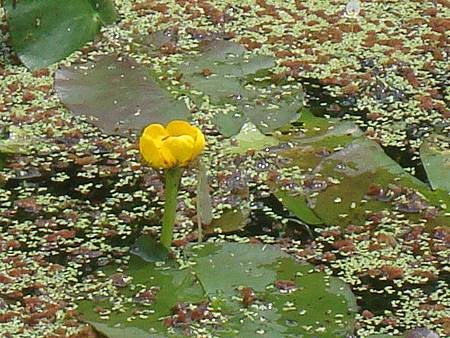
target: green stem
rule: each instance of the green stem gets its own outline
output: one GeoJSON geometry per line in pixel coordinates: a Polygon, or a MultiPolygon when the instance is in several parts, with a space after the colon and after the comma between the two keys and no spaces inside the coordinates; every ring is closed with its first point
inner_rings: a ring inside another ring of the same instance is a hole
{"type": "Polygon", "coordinates": [[[161,244],[168,249],[170,249],[172,243],[173,235],[173,231],[176,215],[177,201],[177,197],[182,174],[184,168],[178,167],[170,168],[165,170],[165,207],[162,222],[161,240],[161,244]]]}

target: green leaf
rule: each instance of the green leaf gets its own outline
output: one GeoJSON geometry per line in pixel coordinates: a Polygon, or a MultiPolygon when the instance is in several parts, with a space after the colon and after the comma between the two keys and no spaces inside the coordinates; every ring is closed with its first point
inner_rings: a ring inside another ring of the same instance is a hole
{"type": "Polygon", "coordinates": [[[236,142],[237,146],[235,147],[231,146],[226,148],[226,152],[228,152],[240,154],[244,154],[247,150],[251,149],[256,150],[260,150],[269,147],[278,145],[279,141],[273,137],[265,135],[258,130],[255,125],[250,122],[246,122],[242,127],[239,133],[233,137],[231,142],[236,142]]]}
{"type": "Polygon", "coordinates": [[[431,224],[448,224],[442,206],[449,203],[449,196],[442,190],[432,191],[422,182],[407,172],[396,162],[387,156],[379,144],[365,137],[359,128],[350,122],[316,117],[304,110],[301,118],[294,124],[300,126],[300,131],[289,139],[294,148],[278,152],[281,156],[292,160],[287,166],[298,166],[300,191],[293,195],[283,189],[283,185],[275,182],[276,195],[280,197],[283,204],[300,219],[309,224],[328,224],[344,226],[351,224],[365,224],[368,215],[383,211],[392,211],[399,212],[399,205],[402,201],[401,195],[397,201],[391,195],[376,197],[367,196],[370,188],[381,189],[385,194],[391,189],[401,189],[404,203],[413,205],[411,211],[405,213],[408,219],[419,220],[428,206],[435,206],[439,210],[437,218],[427,221],[431,224]],[[416,201],[408,202],[407,188],[411,192],[416,191],[416,201]],[[283,190],[283,196],[278,192],[283,190]]]}
{"type": "Polygon", "coordinates": [[[111,23],[115,17],[113,3],[108,0],[73,0],[69,1],[51,0],[24,0],[16,1],[16,7],[13,6],[14,0],[5,0],[5,6],[9,30],[13,47],[23,64],[30,69],[46,67],[66,57],[73,52],[95,37],[99,31],[102,23],[111,23]]]}
{"type": "Polygon", "coordinates": [[[205,230],[206,234],[221,233],[226,233],[235,232],[241,229],[245,228],[247,221],[247,215],[243,211],[234,209],[232,210],[227,210],[222,214],[220,218],[212,220],[211,224],[205,230]]]}
{"type": "Polygon", "coordinates": [[[130,129],[139,131],[150,123],[158,123],[165,124],[174,119],[187,120],[191,115],[184,102],[175,99],[154,79],[147,68],[138,64],[131,60],[111,55],[86,64],[60,68],[55,74],[55,89],[60,99],[75,115],[92,115],[96,118],[90,121],[108,133],[128,135],[130,129]]]}
{"type": "Polygon", "coordinates": [[[442,189],[450,192],[450,149],[439,149],[438,144],[450,144],[450,138],[440,137],[442,136],[433,135],[420,146],[420,156],[432,188],[435,189],[442,189]],[[442,138],[439,143],[439,138],[442,138]]]}
{"type": "Polygon", "coordinates": [[[99,17],[101,21],[104,25],[109,25],[115,22],[117,18],[117,12],[114,6],[114,2],[113,2],[109,0],[89,0],[92,6],[96,12],[98,12],[99,17]]]}
{"type": "Polygon", "coordinates": [[[130,284],[122,288],[111,286],[109,282],[119,267],[115,266],[109,266],[102,269],[106,277],[98,277],[98,284],[104,286],[91,293],[88,300],[84,300],[79,303],[78,311],[83,315],[84,320],[91,324],[95,329],[109,337],[128,337],[166,337],[179,335],[166,335],[167,331],[162,322],[162,318],[171,314],[172,307],[179,303],[188,302],[196,303],[205,300],[203,290],[189,270],[179,270],[167,264],[160,265],[146,262],[138,257],[133,256],[130,261],[128,267],[123,273],[130,279],[130,284]],[[137,300],[144,290],[150,291],[155,297],[148,302],[144,303],[137,300]],[[110,311],[107,316],[103,316],[99,310],[110,311]],[[107,293],[112,297],[104,297],[107,293]]]}
{"type": "Polygon", "coordinates": [[[212,215],[213,210],[211,197],[209,189],[207,169],[204,163],[200,159],[199,163],[198,174],[197,197],[197,212],[199,215],[202,224],[210,224],[213,218],[213,213],[212,215]]]}
{"type": "Polygon", "coordinates": [[[96,331],[109,338],[123,338],[127,337],[140,338],[165,338],[168,336],[154,333],[153,331],[146,331],[137,327],[124,327],[120,325],[116,327],[100,322],[91,321],[87,321],[87,323],[94,327],[96,331]]]}
{"type": "Polygon", "coordinates": [[[440,197],[436,195],[434,198],[430,195],[426,185],[408,173],[404,171],[402,167],[386,155],[378,143],[364,138],[357,138],[342,149],[323,159],[313,172],[320,177],[327,179],[331,177],[337,184],[329,183],[327,188],[316,193],[312,192],[307,194],[308,205],[314,205],[313,210],[325,223],[338,225],[361,224],[365,222],[368,213],[378,212],[385,209],[395,210],[395,204],[388,197],[386,201],[378,199],[371,199],[366,196],[370,186],[376,184],[386,191],[390,185],[413,188],[431,198],[430,202],[434,201],[438,206],[440,197]]]}
{"type": "Polygon", "coordinates": [[[353,318],[356,305],[355,298],[348,287],[336,278],[314,271],[310,264],[301,264],[276,247],[268,245],[229,243],[210,243],[202,246],[191,248],[188,253],[196,263],[193,269],[208,295],[215,298],[226,318],[214,333],[222,337],[238,336],[243,337],[315,337],[341,337],[353,331],[353,318]],[[245,307],[241,301],[241,288],[250,288],[255,295],[255,301],[245,307]],[[287,290],[283,290],[283,285],[287,285],[287,290]]]}
{"type": "Polygon", "coordinates": [[[228,136],[235,135],[246,121],[250,121],[260,130],[265,133],[269,132],[284,126],[294,120],[303,102],[303,94],[301,90],[285,92],[282,86],[273,86],[270,75],[267,70],[275,66],[275,60],[272,56],[246,54],[244,47],[230,41],[215,40],[208,41],[201,45],[199,54],[187,57],[179,69],[183,76],[183,80],[189,84],[192,90],[199,91],[208,96],[211,102],[218,107],[227,108],[227,113],[217,113],[213,120],[222,134],[228,136]]]}
{"type": "Polygon", "coordinates": [[[152,262],[165,261],[168,255],[168,250],[154,237],[147,235],[141,235],[136,241],[131,248],[131,252],[135,255],[141,258],[147,262],[152,262]]]}
{"type": "Polygon", "coordinates": [[[212,122],[217,126],[219,131],[222,135],[226,137],[230,137],[238,133],[248,118],[239,113],[221,113],[214,115],[212,122]]]}
{"type": "Polygon", "coordinates": [[[192,248],[192,251],[187,251],[192,255],[196,264],[193,269],[200,281],[206,293],[211,296],[224,296],[229,297],[235,294],[239,286],[251,286],[254,291],[264,291],[267,285],[275,281],[276,273],[271,267],[281,257],[287,257],[287,254],[285,254],[275,247],[270,245],[265,246],[245,244],[241,245],[237,243],[223,243],[219,244],[207,244],[192,248]]]}
{"type": "Polygon", "coordinates": [[[276,196],[284,206],[298,218],[302,221],[308,224],[313,225],[319,225],[324,223],[313,211],[308,205],[305,197],[303,194],[294,196],[290,194],[286,191],[281,190],[275,193],[276,196]]]}
{"type": "Polygon", "coordinates": [[[300,263],[276,247],[270,245],[227,243],[210,243],[187,248],[186,255],[189,260],[182,271],[172,262],[153,264],[133,255],[126,269],[114,265],[103,268],[96,276],[96,288],[88,294],[88,299],[80,302],[78,308],[84,319],[98,331],[109,337],[183,337],[183,330],[198,329],[199,324],[205,335],[224,337],[236,336],[243,337],[288,337],[293,336],[337,337],[344,336],[353,330],[355,299],[347,286],[338,279],[321,272],[315,272],[312,265],[300,263]],[[208,304],[209,309],[220,321],[197,321],[186,316],[187,321],[182,320],[178,327],[166,328],[162,319],[171,317],[176,304],[208,304]],[[241,287],[249,288],[255,297],[249,304],[242,301],[241,287]],[[147,302],[142,302],[144,290],[147,302]],[[124,278],[129,281],[126,286],[123,282],[124,278]]]}

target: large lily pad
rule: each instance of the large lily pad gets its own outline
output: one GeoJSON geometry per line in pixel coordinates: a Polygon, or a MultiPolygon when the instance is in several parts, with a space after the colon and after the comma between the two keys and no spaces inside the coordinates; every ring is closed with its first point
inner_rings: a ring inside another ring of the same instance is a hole
{"type": "Polygon", "coordinates": [[[31,69],[46,67],[64,58],[94,38],[99,31],[102,24],[109,24],[115,20],[116,15],[112,1],[108,0],[73,0],[69,1],[51,0],[22,0],[18,1],[6,0],[5,5],[9,30],[13,47],[24,65],[31,69]]]}
{"type": "Polygon", "coordinates": [[[342,149],[322,160],[320,164],[314,169],[314,173],[327,178],[331,177],[336,180],[336,184],[331,184],[324,190],[314,195],[310,193],[307,198],[315,213],[327,223],[334,224],[361,224],[367,219],[367,213],[385,210],[397,210],[409,214],[411,218],[418,217],[431,206],[439,207],[442,203],[442,198],[449,200],[442,191],[434,193],[422,182],[403,170],[397,163],[388,157],[376,142],[363,138],[357,138],[342,149]]]}
{"type": "Polygon", "coordinates": [[[83,318],[100,332],[109,337],[116,338],[127,336],[134,337],[149,337],[159,333],[167,333],[161,318],[171,314],[171,310],[176,304],[186,302],[199,302],[205,299],[203,290],[189,270],[180,270],[172,268],[168,265],[161,265],[146,262],[138,257],[133,257],[122,277],[116,274],[117,267],[111,266],[104,269],[106,284],[100,292],[91,294],[90,300],[81,301],[78,310],[83,314],[83,318]],[[123,287],[113,280],[129,280],[129,284],[123,287]],[[112,287],[107,284],[108,279],[112,280],[112,287]]]}
{"type": "MultiPolygon", "coordinates": [[[[404,212],[412,219],[420,219],[428,209],[435,207],[437,211],[450,200],[443,190],[433,192],[422,182],[407,172],[386,154],[378,143],[367,138],[363,134],[353,123],[328,120],[306,114],[305,121],[299,120],[305,126],[297,136],[291,137],[292,149],[280,152],[282,156],[291,158],[290,166],[295,165],[305,173],[301,182],[302,189],[295,196],[286,191],[278,194],[285,206],[304,222],[311,224],[320,224],[319,219],[322,223],[345,226],[351,224],[364,224],[370,214],[386,210],[404,212]]],[[[447,224],[442,209],[434,220],[429,220],[430,224],[447,224]]]]}
{"type": "Polygon", "coordinates": [[[256,244],[222,243],[220,244],[210,244],[192,249],[190,253],[197,264],[193,268],[208,295],[224,302],[224,314],[229,318],[216,333],[220,336],[261,337],[299,337],[304,336],[327,337],[339,337],[352,332],[353,316],[352,312],[355,308],[355,299],[347,286],[336,278],[327,276],[323,273],[312,272],[312,265],[299,263],[276,247],[256,244]],[[242,290],[251,290],[255,296],[254,302],[245,307],[233,300],[242,297],[242,290]]]}
{"type": "Polygon", "coordinates": [[[74,113],[80,115],[91,115],[95,118],[90,120],[105,131],[110,133],[127,134],[130,129],[139,131],[150,123],[158,123],[165,124],[174,119],[180,119],[185,120],[189,118],[190,113],[185,104],[171,96],[152,76],[147,68],[125,58],[119,58],[113,55],[103,57],[96,61],[81,65],[60,68],[56,73],[55,80],[55,89],[62,102],[74,113]]]}
{"type": "MultiPolygon", "coordinates": [[[[443,189],[450,192],[450,150],[448,149],[444,150],[437,147],[434,140],[440,136],[435,135],[423,143],[420,148],[420,156],[430,183],[433,189],[443,189]]],[[[445,141],[449,145],[450,139],[446,138],[445,141]]]]}
{"type": "Polygon", "coordinates": [[[269,78],[266,70],[272,68],[275,64],[275,58],[264,55],[246,55],[244,47],[230,41],[215,40],[208,41],[201,45],[199,54],[187,58],[180,68],[184,80],[195,90],[209,96],[211,102],[220,107],[235,107],[229,113],[217,114],[214,120],[220,132],[226,136],[230,136],[238,132],[245,121],[250,121],[263,132],[269,132],[284,126],[295,119],[298,111],[302,107],[303,100],[302,91],[292,92],[284,91],[281,87],[273,86],[272,81],[262,81],[269,78]]]}
{"type": "Polygon", "coordinates": [[[104,268],[103,274],[99,274],[99,288],[89,296],[90,300],[81,301],[78,308],[85,320],[106,336],[115,338],[129,335],[133,337],[182,337],[184,332],[191,332],[199,325],[193,317],[181,319],[173,306],[191,308],[208,305],[209,311],[214,313],[213,317],[221,319],[201,322],[202,333],[220,337],[236,336],[245,337],[297,337],[301,336],[332,337],[343,336],[352,332],[355,307],[355,299],[347,286],[334,277],[330,277],[323,273],[313,272],[312,265],[299,263],[276,247],[253,244],[225,243],[210,243],[188,249],[187,255],[190,259],[189,268],[180,271],[173,263],[149,263],[133,256],[127,269],[118,274],[115,266],[104,268]],[[242,286],[254,295],[254,299],[244,299],[242,286]],[[162,323],[165,318],[175,326],[168,328],[162,323]]]}

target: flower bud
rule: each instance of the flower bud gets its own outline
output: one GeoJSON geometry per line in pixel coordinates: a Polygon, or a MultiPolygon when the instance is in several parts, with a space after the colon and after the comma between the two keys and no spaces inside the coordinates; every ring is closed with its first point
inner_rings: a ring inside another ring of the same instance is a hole
{"type": "Polygon", "coordinates": [[[139,146],[141,155],[148,164],[155,168],[169,168],[186,166],[201,153],[205,146],[205,139],[203,134],[200,129],[191,125],[187,121],[173,120],[165,127],[159,124],[152,124],[146,127],[140,138],[139,146]]]}

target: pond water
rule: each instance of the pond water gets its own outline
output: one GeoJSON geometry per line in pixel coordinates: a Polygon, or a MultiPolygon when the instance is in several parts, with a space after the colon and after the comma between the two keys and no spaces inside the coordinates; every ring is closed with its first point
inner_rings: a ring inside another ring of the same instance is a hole
{"type": "Polygon", "coordinates": [[[307,337],[444,337],[450,335],[449,255],[450,153],[448,41],[450,6],[448,1],[221,1],[96,1],[74,0],[66,7],[53,0],[39,2],[4,0],[0,12],[0,190],[0,336],[5,337],[307,337]],[[164,125],[174,120],[186,120],[202,132],[207,144],[198,160],[192,160],[184,171],[177,200],[174,237],[170,251],[158,242],[165,205],[164,170],[152,168],[142,157],[138,139],[146,125],[158,123],[164,125]]]}

